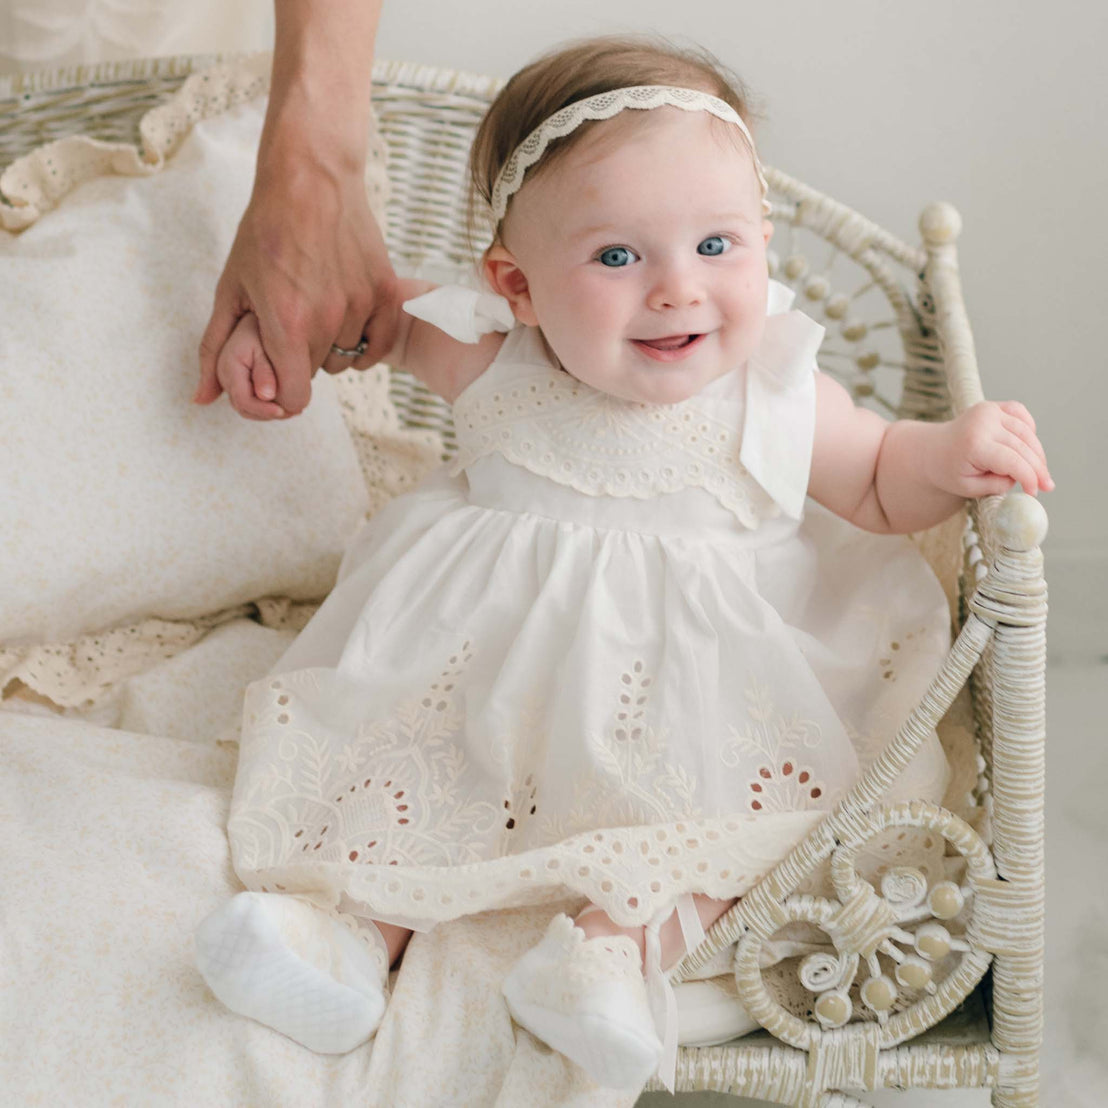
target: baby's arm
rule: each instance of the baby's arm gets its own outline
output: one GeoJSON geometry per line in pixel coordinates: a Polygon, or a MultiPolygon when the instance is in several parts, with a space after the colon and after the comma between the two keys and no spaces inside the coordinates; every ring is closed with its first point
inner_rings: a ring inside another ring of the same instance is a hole
{"type": "Polygon", "coordinates": [[[880,533],[905,533],[926,529],[954,514],[966,499],[1007,492],[1017,481],[1031,494],[1054,488],[1032,417],[1019,402],[980,402],[952,421],[934,424],[904,419],[890,424],[874,413],[855,406],[846,390],[826,374],[817,375],[816,429],[808,494],[826,507],[864,529],[880,533]]]}
{"type": "MultiPolygon", "coordinates": [[[[504,340],[504,334],[495,332],[484,335],[478,343],[463,343],[451,337],[434,325],[415,318],[402,310],[395,344],[383,359],[390,365],[410,372],[433,392],[451,402],[491,364],[504,340]]],[[[435,288],[434,282],[401,280],[399,284],[402,301],[410,300],[435,288]]]]}
{"type": "MultiPolygon", "coordinates": [[[[409,371],[432,391],[451,402],[490,365],[505,338],[502,333],[487,334],[476,344],[458,342],[436,327],[401,311],[394,345],[382,359],[387,364],[409,371]]],[[[276,394],[277,377],[265,353],[256,316],[249,312],[242,316],[221,351],[217,362],[216,377],[221,387],[236,402],[253,396],[258,401],[272,401],[276,394]]],[[[402,300],[412,299],[436,287],[432,282],[401,280],[398,284],[402,300]]],[[[257,416],[246,414],[250,408],[238,402],[234,406],[249,419],[283,418],[287,415],[275,402],[268,405],[272,410],[257,416]]]]}

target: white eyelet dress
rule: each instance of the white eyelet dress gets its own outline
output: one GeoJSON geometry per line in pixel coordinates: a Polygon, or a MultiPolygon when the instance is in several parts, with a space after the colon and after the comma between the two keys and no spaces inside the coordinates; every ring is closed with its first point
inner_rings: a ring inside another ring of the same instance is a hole
{"type": "MultiPolygon", "coordinates": [[[[249,889],[300,894],[358,915],[422,928],[472,912],[580,896],[627,925],[646,922],[684,893],[738,896],[809,831],[891,737],[921,696],[949,645],[949,616],[942,590],[909,540],[863,533],[805,499],[814,424],[814,358],[823,329],[798,312],[779,310],[768,316],[765,339],[752,359],[683,404],[653,406],[617,400],[578,382],[557,365],[537,329],[514,327],[491,366],[453,406],[460,453],[452,464],[375,514],[349,547],[335,590],[271,674],[248,689],[229,832],[236,871],[249,889]]],[[[941,801],[948,768],[934,736],[898,785],[898,795],[941,801]]],[[[446,288],[423,312],[447,320],[469,292],[446,288]]],[[[785,309],[790,294],[776,286],[774,307],[785,309]]]]}

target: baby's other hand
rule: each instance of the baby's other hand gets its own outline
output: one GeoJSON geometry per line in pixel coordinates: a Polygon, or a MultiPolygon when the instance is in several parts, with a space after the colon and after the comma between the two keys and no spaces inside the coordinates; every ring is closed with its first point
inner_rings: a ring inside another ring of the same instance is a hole
{"type": "Polygon", "coordinates": [[[956,495],[973,498],[1005,493],[1017,482],[1032,496],[1040,490],[1050,491],[1055,487],[1047,466],[1044,450],[1035,433],[1035,422],[1025,407],[1017,401],[978,403],[945,426],[944,446],[932,460],[932,479],[938,487],[956,495]]]}
{"type": "Polygon", "coordinates": [[[277,384],[276,374],[264,351],[257,318],[251,311],[241,317],[220,351],[216,365],[216,377],[234,409],[245,418],[259,421],[286,417],[287,413],[274,401],[277,384]]]}

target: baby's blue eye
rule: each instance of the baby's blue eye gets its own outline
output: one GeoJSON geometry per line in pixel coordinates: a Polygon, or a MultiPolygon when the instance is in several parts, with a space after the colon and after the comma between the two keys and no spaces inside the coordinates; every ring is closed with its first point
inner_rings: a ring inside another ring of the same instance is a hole
{"type": "Polygon", "coordinates": [[[598,260],[602,265],[615,268],[627,266],[637,259],[637,255],[627,247],[621,246],[615,246],[604,249],[598,256],[598,260]]]}
{"type": "Polygon", "coordinates": [[[721,236],[710,236],[701,242],[697,248],[697,252],[702,255],[711,256],[717,256],[727,251],[731,247],[731,243],[721,236]]]}

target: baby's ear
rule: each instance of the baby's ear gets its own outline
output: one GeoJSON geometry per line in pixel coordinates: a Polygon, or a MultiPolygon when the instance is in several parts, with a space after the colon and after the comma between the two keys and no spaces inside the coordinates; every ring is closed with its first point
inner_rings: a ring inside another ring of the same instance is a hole
{"type": "Polygon", "coordinates": [[[515,258],[503,245],[498,243],[489,247],[484,257],[484,273],[486,281],[495,292],[509,301],[515,317],[526,326],[537,326],[538,322],[534,312],[527,279],[515,258]]]}

